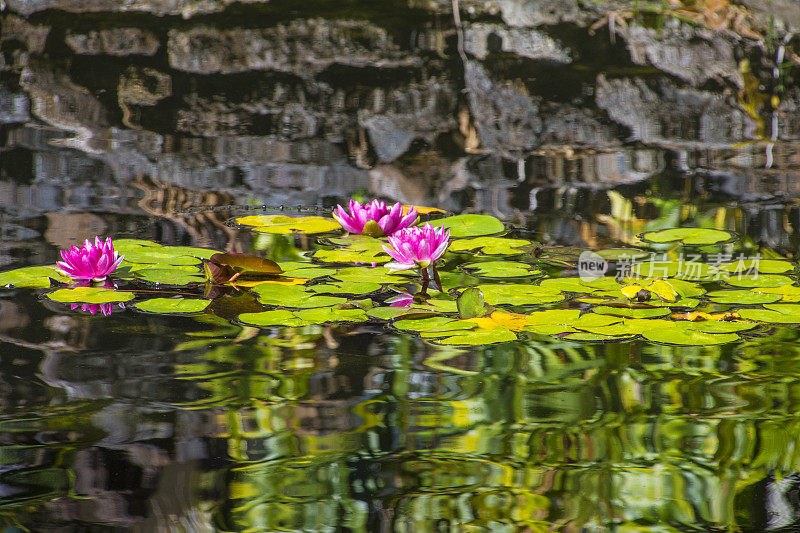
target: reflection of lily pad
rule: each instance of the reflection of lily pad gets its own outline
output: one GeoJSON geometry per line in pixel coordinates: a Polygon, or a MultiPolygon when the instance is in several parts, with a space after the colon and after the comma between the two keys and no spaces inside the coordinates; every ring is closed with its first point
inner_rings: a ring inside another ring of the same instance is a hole
{"type": "Polygon", "coordinates": [[[134,307],[140,310],[152,313],[164,314],[185,313],[194,313],[203,311],[211,303],[210,300],[191,298],[153,298],[135,304],[134,307]]]}
{"type": "Polygon", "coordinates": [[[654,243],[658,244],[679,242],[685,245],[704,245],[719,244],[731,241],[737,238],[736,234],[731,232],[716,229],[696,228],[673,228],[664,230],[650,231],[637,235],[638,238],[646,242],[654,243]]]}
{"type": "Polygon", "coordinates": [[[54,301],[62,303],[81,303],[98,304],[116,302],[127,302],[135,297],[132,292],[120,291],[98,287],[76,287],[72,288],[59,289],[47,295],[48,298],[54,301]]]}
{"type": "Polygon", "coordinates": [[[451,237],[469,237],[495,234],[503,231],[505,227],[501,221],[494,217],[486,215],[468,214],[464,214],[438,219],[430,222],[431,226],[449,229],[451,237]]]}
{"type": "Polygon", "coordinates": [[[264,233],[280,234],[299,233],[312,234],[330,232],[341,228],[340,224],[332,218],[321,217],[317,216],[293,217],[282,215],[253,215],[237,218],[236,222],[241,225],[250,226],[256,231],[264,233]]]}
{"type": "Polygon", "coordinates": [[[475,238],[454,240],[450,245],[449,250],[455,252],[469,251],[486,255],[511,255],[524,253],[518,248],[531,244],[531,242],[526,240],[497,237],[479,237],[475,238]]]}
{"type": "Polygon", "coordinates": [[[526,263],[510,261],[491,261],[487,262],[462,264],[460,268],[478,277],[501,278],[506,278],[523,277],[541,274],[541,271],[537,269],[532,265],[526,263]]]}

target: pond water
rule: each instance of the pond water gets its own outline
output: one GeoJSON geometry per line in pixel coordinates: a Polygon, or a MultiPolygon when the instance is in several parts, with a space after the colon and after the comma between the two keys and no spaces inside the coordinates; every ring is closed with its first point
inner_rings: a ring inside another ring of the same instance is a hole
{"type": "Polygon", "coordinates": [[[800,525],[800,295],[795,264],[800,228],[800,103],[797,16],[789,9],[766,14],[755,1],[732,4],[725,28],[696,11],[631,11],[626,2],[463,2],[456,18],[449,1],[339,2],[140,2],[0,0],[0,402],[0,522],[11,531],[275,531],[584,531],[792,530],[800,525]],[[403,316],[385,301],[398,289],[420,291],[418,273],[386,274],[379,246],[329,228],[282,232],[254,216],[325,217],[352,197],[438,208],[423,219],[453,220],[451,248],[439,262],[444,294],[430,286],[428,308],[403,316]],[[9,278],[19,268],[54,265],[61,251],[96,235],[112,237],[127,258],[108,288],[134,298],[102,309],[51,291],[72,285],[54,274],[9,278]],[[291,284],[205,288],[199,264],[212,254],[195,249],[255,254],[279,262],[291,284]],[[611,267],[599,285],[580,285],[579,255],[588,251],[603,252],[611,267]],[[178,314],[141,304],[149,298],[187,296],[212,303],[201,312],[178,314]],[[672,228],[716,229],[709,241],[651,233],[672,228]],[[490,308],[456,306],[456,297],[475,285],[490,308]],[[644,280],[621,279],[622,264],[633,256],[647,269],[644,280]],[[472,229],[461,214],[491,216],[506,226],[472,229]],[[347,298],[329,306],[307,305],[308,298],[347,298]],[[301,270],[310,261],[329,272],[301,270]]]}

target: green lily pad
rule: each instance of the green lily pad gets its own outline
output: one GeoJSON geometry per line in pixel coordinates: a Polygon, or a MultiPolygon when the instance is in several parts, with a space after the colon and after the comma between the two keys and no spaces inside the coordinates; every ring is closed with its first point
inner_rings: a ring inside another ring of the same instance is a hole
{"type": "Polygon", "coordinates": [[[192,255],[188,255],[173,251],[163,247],[140,247],[137,249],[128,251],[124,255],[124,260],[123,265],[127,263],[149,264],[160,266],[160,267],[178,265],[198,265],[202,263],[201,259],[192,255]]]}
{"type": "Polygon", "coordinates": [[[479,329],[472,331],[464,331],[435,341],[437,344],[459,346],[478,346],[494,344],[512,341],[517,339],[517,335],[513,332],[503,327],[487,330],[479,329]]]}
{"type": "Polygon", "coordinates": [[[479,236],[495,234],[503,231],[505,227],[501,221],[494,217],[486,215],[468,214],[464,214],[438,219],[430,222],[431,226],[444,228],[450,230],[450,236],[454,238],[479,236]]]}
{"type": "Polygon", "coordinates": [[[452,331],[472,329],[477,326],[473,323],[445,317],[427,317],[419,319],[407,319],[395,321],[393,325],[396,329],[409,331],[446,333],[452,331]]]}
{"type": "Polygon", "coordinates": [[[246,313],[240,314],[238,318],[242,323],[253,326],[262,327],[278,327],[282,326],[289,327],[298,327],[310,324],[306,321],[297,317],[292,311],[281,309],[252,313],[246,313]]]}
{"type": "Polygon", "coordinates": [[[781,302],[800,302],[800,287],[792,285],[782,285],[777,287],[768,287],[764,288],[760,287],[751,289],[751,291],[763,294],[776,294],[781,296],[781,302]]]}
{"type": "Polygon", "coordinates": [[[360,236],[351,236],[353,240],[343,239],[332,239],[328,240],[338,246],[331,250],[325,249],[320,249],[314,252],[311,256],[316,260],[331,263],[383,263],[388,262],[391,258],[382,250],[382,245],[386,245],[385,241],[359,235],[360,236]],[[343,241],[346,243],[343,247],[338,245],[343,241]]]}
{"type": "Polygon", "coordinates": [[[781,260],[759,259],[744,259],[739,261],[735,261],[723,264],[719,268],[728,272],[735,273],[747,272],[752,273],[755,271],[762,274],[779,274],[788,272],[794,269],[794,265],[791,261],[781,260]]]}
{"type": "Polygon", "coordinates": [[[347,282],[320,284],[314,285],[308,288],[308,290],[318,294],[351,295],[366,295],[377,291],[381,289],[381,284],[368,281],[360,282],[356,281],[345,281],[347,282]]]}
{"type": "Polygon", "coordinates": [[[681,328],[708,333],[731,333],[753,329],[759,325],[753,322],[727,321],[722,321],[708,320],[706,321],[698,321],[681,323],[681,328]]]}
{"type": "Polygon", "coordinates": [[[642,259],[651,255],[647,251],[636,248],[623,247],[621,248],[611,248],[594,251],[592,251],[604,259],[611,261],[630,261],[642,259]]]}
{"type": "Polygon", "coordinates": [[[770,294],[755,292],[751,290],[721,290],[710,292],[706,295],[710,301],[722,304],[727,304],[752,305],[776,302],[782,298],[781,294],[770,294]]]}
{"type": "Polygon", "coordinates": [[[390,273],[388,268],[380,266],[372,267],[364,265],[365,266],[349,267],[340,269],[331,276],[336,279],[345,282],[369,282],[383,284],[393,284],[408,281],[407,277],[398,273],[390,273]]]}
{"type": "Polygon", "coordinates": [[[308,234],[324,233],[341,229],[340,225],[335,219],[331,218],[315,216],[297,217],[293,217],[282,215],[252,215],[235,219],[238,224],[251,227],[256,231],[264,233],[281,234],[299,233],[308,234]]]}
{"type": "Polygon", "coordinates": [[[62,303],[79,303],[98,304],[116,302],[127,302],[135,297],[134,293],[125,291],[119,291],[98,287],[77,287],[60,289],[46,295],[48,298],[54,301],[62,303]]]}
{"type": "Polygon", "coordinates": [[[741,318],[749,320],[755,320],[767,323],[782,324],[796,324],[800,323],[800,304],[787,303],[783,304],[765,304],[763,309],[742,309],[737,312],[741,318]]]}
{"type": "Polygon", "coordinates": [[[694,261],[646,261],[631,264],[631,275],[634,277],[642,277],[646,278],[657,277],[673,277],[681,279],[693,279],[695,280],[708,279],[718,275],[718,269],[711,265],[694,261]]]}
{"type": "Polygon", "coordinates": [[[486,313],[487,309],[482,291],[476,287],[472,287],[465,290],[460,294],[456,301],[458,313],[461,318],[471,318],[483,316],[486,313]]]}
{"type": "Polygon", "coordinates": [[[717,345],[736,341],[740,337],[735,333],[707,333],[695,330],[680,328],[664,328],[660,329],[653,329],[642,332],[641,335],[647,340],[664,344],[696,346],[717,345]]]}
{"type": "Polygon", "coordinates": [[[204,283],[206,278],[198,273],[194,274],[179,269],[163,268],[144,268],[134,272],[136,277],[145,281],[158,284],[173,285],[181,286],[193,283],[204,283]]]}
{"type": "Polygon", "coordinates": [[[135,304],[134,307],[140,310],[152,313],[164,314],[187,313],[196,313],[205,310],[211,302],[210,300],[191,298],[153,298],[135,304]]]}
{"type": "Polygon", "coordinates": [[[735,233],[722,230],[701,228],[674,228],[665,230],[649,231],[636,236],[643,241],[658,244],[680,242],[685,245],[704,245],[719,244],[729,242],[738,238],[735,233]]]}
{"type": "Polygon", "coordinates": [[[462,252],[469,251],[485,255],[512,255],[524,253],[520,248],[531,244],[531,242],[526,240],[497,237],[480,237],[476,238],[454,240],[448,249],[453,252],[462,252]]]}
{"type": "Polygon", "coordinates": [[[631,340],[635,338],[635,335],[606,335],[594,333],[582,332],[568,333],[563,338],[570,341],[587,342],[619,342],[631,340]]]}
{"type": "MultiPolygon", "coordinates": [[[[532,265],[526,263],[510,261],[490,261],[488,262],[469,263],[460,266],[459,268],[472,274],[479,277],[498,278],[510,278],[532,276],[542,274],[541,270],[537,269],[532,265]]],[[[463,241],[454,241],[458,243],[463,241]]]]}
{"type": "Polygon", "coordinates": [[[564,278],[550,278],[542,280],[540,286],[548,289],[569,292],[590,294],[602,291],[612,291],[618,296],[622,285],[613,278],[608,277],[596,278],[591,281],[585,281],[577,277],[566,277],[564,278]]]}
{"type": "Polygon", "coordinates": [[[284,275],[290,277],[309,279],[314,279],[332,275],[336,273],[336,269],[330,268],[320,267],[312,263],[306,262],[280,262],[278,264],[283,271],[284,275]]]}
{"type": "Polygon", "coordinates": [[[725,282],[730,285],[737,287],[752,288],[760,288],[777,287],[791,284],[794,280],[790,277],[778,274],[765,274],[743,275],[735,274],[725,278],[725,282]]]}
{"type": "Polygon", "coordinates": [[[620,317],[644,319],[664,316],[670,313],[669,309],[665,308],[634,308],[603,306],[598,306],[593,309],[594,313],[611,315],[620,317]]]}
{"type": "Polygon", "coordinates": [[[295,285],[262,284],[251,289],[257,294],[259,303],[280,307],[299,308],[305,308],[324,307],[346,303],[347,299],[345,298],[322,295],[317,296],[313,293],[307,292],[305,286],[295,285]]]}
{"type": "Polygon", "coordinates": [[[500,284],[496,285],[479,285],[475,287],[483,293],[486,303],[490,305],[536,305],[552,303],[563,301],[565,297],[558,289],[526,284],[500,284]]]}
{"type": "Polygon", "coordinates": [[[64,283],[70,283],[72,279],[58,272],[54,267],[44,266],[33,266],[20,268],[0,273],[0,286],[11,286],[19,288],[48,288],[51,284],[51,279],[57,281],[64,283]]]}
{"type": "Polygon", "coordinates": [[[364,309],[358,308],[347,309],[339,307],[323,307],[321,308],[305,309],[293,312],[297,317],[310,323],[317,324],[347,322],[365,322],[368,318],[364,309]]]}

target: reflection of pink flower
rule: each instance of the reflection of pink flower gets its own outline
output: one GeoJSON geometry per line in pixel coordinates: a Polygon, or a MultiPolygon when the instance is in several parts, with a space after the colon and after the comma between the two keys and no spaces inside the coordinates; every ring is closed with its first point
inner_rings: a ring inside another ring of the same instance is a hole
{"type": "MultiPolygon", "coordinates": [[[[93,315],[101,311],[104,316],[110,315],[113,311],[113,303],[93,304],[85,304],[71,304],[69,309],[74,310],[80,308],[81,311],[87,312],[93,315]]],[[[119,307],[124,309],[124,305],[120,302],[119,307]]]]}
{"type": "Polygon", "coordinates": [[[435,228],[427,223],[422,227],[412,227],[403,229],[388,237],[390,247],[383,246],[383,250],[397,261],[384,265],[391,270],[405,270],[415,268],[426,268],[437,260],[445,251],[449,244],[449,231],[439,228],[435,228]]]}
{"type": "Polygon", "coordinates": [[[418,218],[417,212],[412,206],[407,214],[403,217],[403,207],[399,202],[388,208],[385,202],[376,200],[364,205],[352,199],[349,203],[349,213],[339,204],[333,212],[334,217],[346,231],[357,234],[366,233],[376,237],[388,236],[404,228],[412,226],[418,218]],[[380,230],[368,227],[365,233],[365,226],[370,221],[374,221],[380,230]]]}
{"type": "Polygon", "coordinates": [[[68,251],[61,251],[62,262],[58,262],[57,266],[68,276],[77,280],[90,280],[101,281],[118,267],[124,257],[114,251],[112,239],[108,238],[103,242],[97,236],[94,243],[85,240],[83,247],[79,248],[73,245],[68,251]]]}

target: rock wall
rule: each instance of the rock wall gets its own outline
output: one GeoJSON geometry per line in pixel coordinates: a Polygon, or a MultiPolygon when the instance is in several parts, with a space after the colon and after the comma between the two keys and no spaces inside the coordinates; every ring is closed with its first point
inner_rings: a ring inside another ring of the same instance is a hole
{"type": "MultiPolygon", "coordinates": [[[[629,2],[501,0],[460,2],[460,19],[453,17],[450,0],[410,0],[354,9],[329,3],[309,4],[301,15],[287,1],[172,0],[168,2],[88,0],[5,0],[0,18],[0,127],[4,133],[0,156],[13,162],[31,161],[30,169],[0,162],[0,180],[6,185],[2,208],[19,215],[41,213],[63,200],[22,204],[13,200],[26,187],[40,191],[59,183],[91,184],[101,197],[146,175],[156,183],[200,191],[225,190],[233,202],[303,205],[328,204],[361,189],[402,201],[434,202],[449,208],[515,213],[531,210],[536,202],[519,199],[530,188],[574,186],[604,188],[640,181],[664,171],[665,164],[633,162],[634,155],[656,150],[684,159],[699,151],[724,151],[745,143],[776,142],[781,153],[797,154],[800,96],[788,89],[798,78],[796,43],[797,20],[781,1],[771,3],[780,19],[778,40],[758,39],[769,9],[745,3],[725,27],[707,21],[631,12],[629,2]],[[481,193],[487,190],[509,190],[503,205],[481,193]],[[776,70],[777,44],[782,46],[782,67],[776,70]]],[[[737,165],[714,156],[716,173],[737,165]]]]}

